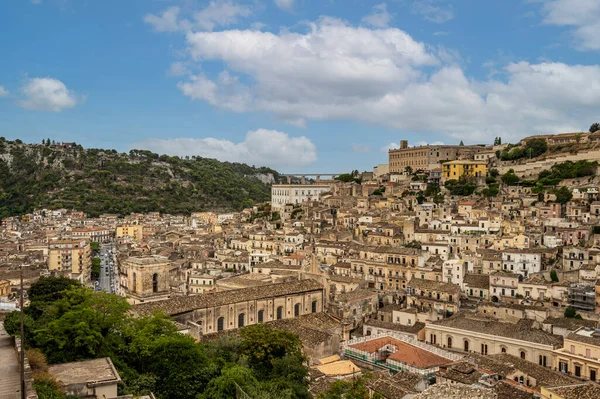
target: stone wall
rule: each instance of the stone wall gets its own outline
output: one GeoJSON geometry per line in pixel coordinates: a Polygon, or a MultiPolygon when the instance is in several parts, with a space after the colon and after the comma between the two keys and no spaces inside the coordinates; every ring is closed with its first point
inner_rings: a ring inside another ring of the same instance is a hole
{"type": "MultiPolygon", "coordinates": [[[[24,361],[25,392],[25,399],[38,399],[38,396],[33,384],[34,381],[32,371],[27,356],[25,356],[24,361]]],[[[22,347],[20,338],[16,337],[14,345],[15,353],[20,368],[21,366],[21,353],[22,347]]]]}
{"type": "Polygon", "coordinates": [[[502,174],[506,173],[509,169],[513,169],[516,175],[527,179],[532,178],[536,178],[542,170],[550,169],[555,164],[569,161],[576,162],[581,160],[594,161],[598,161],[600,164],[600,149],[592,149],[594,150],[580,151],[575,154],[563,154],[551,155],[540,161],[521,163],[518,161],[514,161],[502,162],[502,165],[499,165],[495,168],[502,174]]]}

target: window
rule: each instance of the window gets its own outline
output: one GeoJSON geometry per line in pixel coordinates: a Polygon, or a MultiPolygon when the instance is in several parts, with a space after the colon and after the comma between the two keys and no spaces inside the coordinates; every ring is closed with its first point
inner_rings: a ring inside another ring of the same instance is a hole
{"type": "Polygon", "coordinates": [[[447,340],[447,346],[448,348],[452,348],[452,337],[448,337],[447,340]]]}
{"type": "Polygon", "coordinates": [[[313,300],[311,306],[311,311],[312,313],[316,313],[317,311],[317,301],[315,300],[313,300]]]}
{"type": "Polygon", "coordinates": [[[264,319],[264,312],[265,311],[261,310],[259,311],[258,312],[258,323],[262,323],[264,319]]]}
{"type": "Polygon", "coordinates": [[[586,349],[586,354],[585,356],[589,358],[590,356],[591,358],[591,351],[590,349],[586,349]]]}
{"type": "Polygon", "coordinates": [[[300,315],[300,304],[298,303],[294,305],[294,316],[296,317],[300,315]]]}
{"type": "Polygon", "coordinates": [[[488,353],[488,345],[486,344],[481,344],[481,354],[483,355],[487,355],[488,353]]]}
{"type": "Polygon", "coordinates": [[[278,320],[282,319],[283,312],[283,308],[282,306],[278,306],[276,312],[276,319],[278,320]]]}
{"type": "Polygon", "coordinates": [[[542,355],[539,355],[539,365],[546,367],[547,365],[547,357],[542,355]]]}
{"type": "Polygon", "coordinates": [[[592,381],[596,381],[596,370],[592,369],[590,369],[590,380],[592,381]]]}
{"type": "Polygon", "coordinates": [[[575,365],[575,375],[576,377],[580,377],[581,375],[581,366],[579,365],[575,365]]]}
{"type": "Polygon", "coordinates": [[[464,351],[467,352],[469,351],[469,342],[468,340],[464,340],[464,351]]]}
{"type": "Polygon", "coordinates": [[[241,328],[245,326],[245,313],[240,313],[238,316],[238,328],[241,328]]]}
{"type": "Polygon", "coordinates": [[[521,351],[520,354],[521,359],[525,359],[526,357],[526,353],[525,351],[521,351]]]}
{"type": "Polygon", "coordinates": [[[135,272],[133,274],[133,283],[132,292],[136,293],[137,281],[137,276],[135,272]]]}
{"type": "Polygon", "coordinates": [[[217,321],[217,331],[223,331],[224,327],[224,317],[219,317],[217,321]]]}
{"type": "Polygon", "coordinates": [[[153,293],[159,292],[158,291],[158,275],[156,272],[154,275],[153,273],[152,283],[152,287],[153,293]]]}

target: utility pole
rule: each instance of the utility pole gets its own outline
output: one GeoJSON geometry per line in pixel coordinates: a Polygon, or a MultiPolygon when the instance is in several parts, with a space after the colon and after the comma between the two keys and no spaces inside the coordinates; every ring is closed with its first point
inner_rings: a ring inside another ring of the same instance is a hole
{"type": "Polygon", "coordinates": [[[23,266],[21,263],[20,268],[20,368],[21,390],[21,398],[25,399],[26,395],[25,392],[24,361],[25,354],[24,353],[24,319],[23,298],[24,294],[23,285],[23,266]]]}

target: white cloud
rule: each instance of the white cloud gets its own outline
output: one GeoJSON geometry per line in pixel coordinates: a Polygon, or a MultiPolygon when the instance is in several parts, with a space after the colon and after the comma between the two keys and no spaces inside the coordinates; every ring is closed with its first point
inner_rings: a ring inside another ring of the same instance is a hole
{"type": "Polygon", "coordinates": [[[376,28],[384,28],[388,26],[391,21],[392,16],[387,10],[387,6],[384,2],[373,7],[373,11],[362,19],[363,22],[376,28]]]}
{"type": "Polygon", "coordinates": [[[388,153],[388,151],[394,149],[398,149],[400,144],[393,142],[390,143],[380,148],[380,151],[386,153],[388,153]]]}
{"type": "Polygon", "coordinates": [[[207,6],[199,11],[187,13],[185,18],[182,16],[183,12],[178,6],[167,7],[160,15],[146,14],[143,21],[152,26],[155,31],[162,32],[188,31],[192,29],[198,29],[210,31],[219,26],[227,26],[232,25],[238,22],[240,18],[247,17],[252,14],[252,10],[247,6],[238,4],[230,0],[214,0],[209,2],[207,6]]]}
{"type": "Polygon", "coordinates": [[[595,119],[600,102],[600,65],[571,65],[555,62],[490,64],[493,70],[485,81],[465,76],[460,55],[451,49],[437,48],[415,40],[403,31],[395,28],[378,29],[353,26],[337,19],[323,17],[309,25],[303,33],[283,29],[278,33],[232,29],[215,32],[188,32],[186,36],[190,65],[199,69],[205,64],[222,65],[223,70],[216,76],[205,74],[193,74],[179,81],[178,86],[182,93],[192,99],[237,112],[270,112],[279,120],[302,127],[310,120],[349,120],[384,125],[418,134],[443,134],[452,137],[452,141],[492,142],[494,137],[502,136],[505,142],[530,134],[557,132],[563,127],[584,125],[595,119]]]}
{"type": "Polygon", "coordinates": [[[180,156],[193,155],[217,159],[221,161],[240,162],[251,164],[275,167],[294,166],[301,166],[313,163],[317,160],[317,150],[311,140],[303,136],[297,137],[291,137],[285,133],[274,130],[260,129],[248,132],[243,142],[237,143],[224,139],[210,138],[195,139],[191,138],[159,139],[147,139],[135,144],[135,148],[147,149],[154,152],[180,156]]]}
{"type": "Polygon", "coordinates": [[[292,9],[292,8],[294,4],[294,0],[274,0],[274,2],[276,5],[278,7],[282,9],[288,10],[292,9]]]}
{"type": "Polygon", "coordinates": [[[0,86],[0,97],[8,96],[9,95],[9,91],[2,86],[0,86]]]}
{"type": "Polygon", "coordinates": [[[412,11],[414,13],[422,15],[428,21],[436,23],[444,23],[454,18],[454,14],[451,5],[447,4],[445,0],[415,0],[413,4],[412,11]]]}
{"type": "Polygon", "coordinates": [[[162,12],[159,16],[151,14],[147,14],[144,16],[144,20],[147,24],[152,25],[153,29],[158,32],[171,32],[179,30],[181,27],[178,19],[180,12],[180,8],[175,6],[168,8],[162,12]]]}
{"type": "Polygon", "coordinates": [[[287,119],[283,119],[283,122],[296,127],[302,128],[306,128],[307,124],[305,119],[303,118],[289,118],[287,119]]]}
{"type": "Polygon", "coordinates": [[[443,145],[444,143],[440,141],[436,141],[429,143],[426,141],[418,141],[413,145],[410,147],[416,147],[430,145],[443,145]]]}
{"type": "Polygon", "coordinates": [[[366,145],[362,144],[352,144],[351,148],[353,152],[358,153],[365,153],[370,152],[370,148],[366,145]]]}
{"type": "Polygon", "coordinates": [[[19,102],[20,106],[26,109],[34,110],[59,112],[65,109],[74,107],[79,102],[83,101],[83,98],[79,98],[76,94],[68,90],[64,83],[59,80],[47,77],[49,78],[36,78],[28,79],[21,89],[21,93],[23,97],[19,102]]]}
{"type": "Polygon", "coordinates": [[[194,14],[194,19],[197,26],[203,29],[210,30],[214,29],[217,26],[227,26],[236,23],[240,17],[249,17],[252,13],[249,7],[237,4],[229,0],[215,0],[210,2],[206,8],[194,14]]]}
{"type": "Polygon", "coordinates": [[[168,73],[169,76],[183,76],[188,75],[191,73],[186,62],[181,62],[177,61],[179,62],[173,62],[170,66],[168,73]]]}
{"type": "Polygon", "coordinates": [[[582,50],[600,50],[600,2],[597,0],[543,0],[542,12],[544,16],[544,23],[553,25],[566,26],[571,26],[574,28],[573,32],[576,42],[576,47],[582,50]]]}

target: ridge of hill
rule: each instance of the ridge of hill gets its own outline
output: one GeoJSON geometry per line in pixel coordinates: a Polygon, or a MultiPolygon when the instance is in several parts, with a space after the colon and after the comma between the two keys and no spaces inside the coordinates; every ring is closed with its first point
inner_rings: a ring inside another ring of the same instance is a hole
{"type": "Polygon", "coordinates": [[[177,214],[208,210],[237,211],[259,202],[269,201],[270,195],[270,185],[279,180],[279,173],[273,169],[198,157],[183,158],[174,156],[160,155],[144,150],[131,150],[129,154],[105,149],[85,149],[76,143],[46,144],[25,144],[20,140],[10,141],[0,136],[0,218],[28,213],[37,208],[66,208],[80,210],[93,217],[103,213],[116,213],[124,215],[133,212],[159,212],[177,214]]]}

